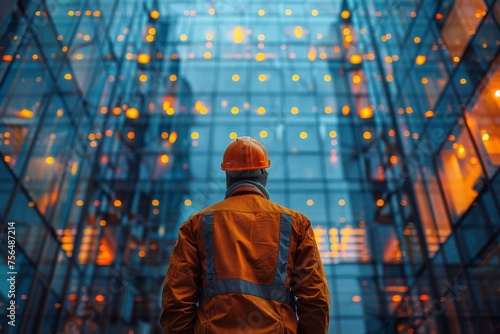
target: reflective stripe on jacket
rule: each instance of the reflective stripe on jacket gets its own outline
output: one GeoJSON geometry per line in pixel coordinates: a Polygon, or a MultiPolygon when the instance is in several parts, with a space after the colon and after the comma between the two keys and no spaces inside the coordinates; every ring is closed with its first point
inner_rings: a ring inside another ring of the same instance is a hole
{"type": "Polygon", "coordinates": [[[304,215],[271,202],[257,189],[245,186],[237,189],[225,200],[209,207],[193,215],[180,227],[178,240],[174,248],[163,286],[161,324],[164,333],[246,333],[250,334],[301,333],[321,334],[328,333],[329,315],[329,293],[321,261],[310,222],[304,215]]]}

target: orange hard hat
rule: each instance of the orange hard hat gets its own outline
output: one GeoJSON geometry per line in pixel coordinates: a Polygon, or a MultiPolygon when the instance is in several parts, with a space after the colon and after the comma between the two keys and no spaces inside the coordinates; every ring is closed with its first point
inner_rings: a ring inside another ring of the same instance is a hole
{"type": "Polygon", "coordinates": [[[271,164],[264,146],[256,140],[250,137],[239,137],[228,145],[224,153],[223,160],[221,164],[221,170],[232,172],[255,170],[262,169],[270,167],[271,164]]]}

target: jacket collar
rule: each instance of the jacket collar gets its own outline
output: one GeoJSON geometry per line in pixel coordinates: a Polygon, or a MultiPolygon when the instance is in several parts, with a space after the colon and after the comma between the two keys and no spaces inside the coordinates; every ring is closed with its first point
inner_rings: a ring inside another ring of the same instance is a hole
{"type": "Polygon", "coordinates": [[[230,197],[236,196],[245,193],[250,193],[259,195],[267,199],[270,197],[269,193],[265,187],[259,183],[254,181],[248,180],[241,180],[231,185],[227,190],[225,196],[226,199],[230,197]]]}

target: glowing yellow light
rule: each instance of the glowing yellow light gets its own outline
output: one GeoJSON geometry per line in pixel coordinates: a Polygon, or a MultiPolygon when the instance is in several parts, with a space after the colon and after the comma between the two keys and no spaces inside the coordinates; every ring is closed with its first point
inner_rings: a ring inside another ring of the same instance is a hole
{"type": "Polygon", "coordinates": [[[324,75],[324,78],[323,78],[325,82],[327,82],[331,81],[331,76],[327,74],[328,75],[324,75]]]}
{"type": "Polygon", "coordinates": [[[260,116],[261,115],[265,114],[266,110],[265,108],[261,106],[262,107],[258,107],[257,112],[260,116]]]}
{"type": "Polygon", "coordinates": [[[428,79],[426,78],[422,78],[421,81],[421,83],[425,85],[426,84],[428,83],[428,79]]]}
{"type": "Polygon", "coordinates": [[[415,45],[416,44],[420,43],[421,40],[420,37],[416,36],[418,37],[415,37],[413,41],[414,41],[415,45]]]}
{"type": "Polygon", "coordinates": [[[240,80],[240,76],[238,74],[234,74],[232,75],[232,79],[234,82],[238,82],[240,80]]]}
{"type": "Polygon", "coordinates": [[[180,38],[181,41],[186,41],[187,39],[187,35],[185,34],[181,34],[179,38],[180,38]]]}
{"type": "Polygon", "coordinates": [[[101,12],[97,10],[93,12],[94,17],[100,17],[101,13],[101,12]]]}
{"type": "Polygon", "coordinates": [[[45,161],[46,161],[46,163],[50,165],[53,164],[54,164],[55,160],[52,156],[48,156],[45,161]]]}
{"type": "Polygon", "coordinates": [[[373,118],[373,112],[372,108],[368,107],[364,107],[359,110],[359,117],[363,119],[373,118]]]}
{"type": "Polygon", "coordinates": [[[266,80],[267,78],[268,77],[264,74],[260,74],[258,77],[258,80],[261,81],[261,82],[266,80]]]}
{"type": "Polygon", "coordinates": [[[258,61],[262,61],[266,59],[266,55],[262,52],[258,52],[255,57],[256,60],[258,61]]]}
{"type": "Polygon", "coordinates": [[[149,33],[146,37],[146,41],[148,42],[152,42],[154,41],[154,37],[153,35],[149,35],[149,33]]]}
{"type": "Polygon", "coordinates": [[[258,15],[260,16],[264,16],[265,14],[265,10],[261,9],[258,10],[258,15]]]}
{"type": "Polygon", "coordinates": [[[308,136],[307,132],[303,131],[299,133],[299,135],[301,139],[306,139],[308,136]]]}
{"type": "Polygon", "coordinates": [[[243,27],[239,26],[236,26],[233,30],[233,39],[234,43],[241,44],[244,40],[245,34],[244,36],[244,31],[243,27]]]}
{"type": "Polygon", "coordinates": [[[172,107],[170,107],[165,110],[165,111],[167,115],[171,116],[175,114],[175,109],[172,107]]]}
{"type": "Polygon", "coordinates": [[[214,8],[210,8],[208,12],[210,15],[214,15],[216,12],[214,8]]]}
{"type": "Polygon", "coordinates": [[[497,89],[495,92],[494,96],[497,98],[499,98],[500,96],[500,89],[497,89]]]}
{"type": "Polygon", "coordinates": [[[361,55],[359,54],[352,54],[349,59],[350,63],[353,64],[359,64],[361,63],[363,59],[361,55]]]}
{"type": "Polygon", "coordinates": [[[153,19],[158,19],[160,16],[160,12],[157,10],[152,10],[150,13],[150,17],[153,19]]]}
{"type": "Polygon", "coordinates": [[[73,79],[72,78],[72,75],[70,73],[66,73],[64,76],[64,79],[69,80],[73,79]]]}
{"type": "Polygon", "coordinates": [[[208,52],[208,51],[204,53],[204,58],[206,59],[210,59],[212,55],[211,56],[211,52],[208,52]]]}
{"type": "Polygon", "coordinates": [[[344,199],[339,199],[338,203],[340,206],[344,206],[346,202],[345,201],[344,199]]]}
{"type": "Polygon", "coordinates": [[[342,34],[346,36],[351,34],[350,29],[346,27],[345,27],[342,32],[344,33],[342,34]]]}
{"type": "Polygon", "coordinates": [[[303,36],[303,28],[300,26],[296,26],[294,29],[294,33],[297,38],[302,38],[303,36]]]}
{"type": "Polygon", "coordinates": [[[232,139],[236,139],[238,136],[236,132],[232,132],[229,134],[229,138],[232,139]]]}
{"type": "Polygon", "coordinates": [[[18,117],[23,118],[29,119],[34,117],[34,112],[30,110],[26,109],[22,109],[17,113],[18,117]]]}
{"type": "Polygon", "coordinates": [[[366,140],[368,140],[372,138],[372,136],[371,132],[367,131],[366,130],[363,134],[363,138],[366,140]]]}
{"type": "Polygon", "coordinates": [[[125,116],[126,114],[126,118],[133,119],[137,119],[139,116],[139,111],[135,108],[128,108],[126,111],[125,116]]]}
{"type": "Polygon", "coordinates": [[[231,113],[235,115],[239,113],[239,108],[235,106],[231,108],[231,113]]]}
{"type": "Polygon", "coordinates": [[[299,113],[299,109],[296,107],[292,107],[290,111],[293,115],[294,113],[294,115],[299,113]]]}
{"type": "Polygon", "coordinates": [[[268,134],[269,133],[265,130],[261,130],[263,131],[260,131],[259,136],[262,138],[267,138],[268,134]]]}
{"type": "Polygon", "coordinates": [[[309,61],[313,62],[316,58],[316,51],[315,47],[311,45],[309,48],[307,56],[309,61]]]}
{"type": "Polygon", "coordinates": [[[460,80],[460,84],[464,85],[465,83],[466,85],[467,81],[465,78],[461,78],[460,80]]]}
{"type": "Polygon", "coordinates": [[[206,39],[210,41],[211,40],[213,39],[213,35],[211,33],[207,33],[209,34],[206,34],[206,39]]]}
{"type": "Polygon", "coordinates": [[[460,61],[460,57],[456,56],[454,57],[453,58],[454,63],[455,62],[459,62],[460,61]]]}
{"type": "Polygon", "coordinates": [[[319,10],[314,9],[311,11],[311,15],[313,16],[317,16],[319,12],[317,11],[319,10]]]}
{"type": "Polygon", "coordinates": [[[261,41],[265,40],[265,35],[263,34],[259,34],[258,37],[259,41],[261,41]]]}
{"type": "Polygon", "coordinates": [[[488,141],[490,138],[489,134],[485,132],[482,136],[483,137],[481,137],[483,141],[488,141]]]}
{"type": "Polygon", "coordinates": [[[426,56],[424,55],[418,55],[415,60],[415,63],[418,65],[423,65],[426,61],[426,56]]]}
{"type": "Polygon", "coordinates": [[[333,130],[329,132],[329,136],[332,138],[335,138],[337,136],[337,132],[333,130]]]}
{"type": "Polygon", "coordinates": [[[128,132],[127,134],[127,138],[131,140],[135,138],[135,133],[133,132],[128,132]]]}
{"type": "Polygon", "coordinates": [[[434,111],[430,110],[429,110],[425,112],[424,115],[426,118],[432,118],[434,115],[434,111]]]}
{"type": "Polygon", "coordinates": [[[191,134],[191,138],[196,140],[197,139],[199,138],[199,133],[197,132],[192,132],[191,134]]]}
{"type": "Polygon", "coordinates": [[[342,108],[342,114],[345,116],[349,115],[350,111],[350,106],[346,105],[345,104],[342,108]]]}
{"type": "Polygon", "coordinates": [[[150,55],[148,54],[140,53],[142,54],[138,54],[137,58],[137,62],[140,64],[146,64],[150,62],[150,55]]]}
{"type": "Polygon", "coordinates": [[[348,19],[350,16],[351,15],[349,11],[347,10],[343,10],[340,15],[342,19],[348,19]]]}
{"type": "Polygon", "coordinates": [[[329,114],[333,112],[333,108],[331,106],[327,106],[324,108],[324,112],[327,114],[329,114]]]}
{"type": "Polygon", "coordinates": [[[186,199],[184,202],[185,206],[191,206],[192,205],[192,201],[190,199],[186,199]]]}
{"type": "Polygon", "coordinates": [[[293,82],[294,81],[298,81],[300,78],[298,74],[293,74],[292,77],[293,82]]]}
{"type": "Polygon", "coordinates": [[[154,27],[150,27],[148,30],[148,33],[151,35],[155,35],[156,33],[156,29],[154,27]]]}
{"type": "Polygon", "coordinates": [[[68,11],[68,16],[74,16],[75,12],[73,11],[68,11]]]}
{"type": "Polygon", "coordinates": [[[171,74],[169,77],[169,80],[173,82],[175,82],[177,80],[177,76],[175,74],[171,74]]]}
{"type": "Polygon", "coordinates": [[[285,11],[285,15],[290,16],[292,14],[292,10],[290,9],[286,9],[285,11]]]}
{"type": "Polygon", "coordinates": [[[170,134],[169,138],[169,142],[173,144],[174,143],[175,143],[177,138],[177,134],[176,131],[174,131],[170,134]]]}
{"type": "Polygon", "coordinates": [[[385,58],[385,62],[390,63],[394,62],[393,61],[393,58],[390,56],[386,56],[385,58]]]}
{"type": "Polygon", "coordinates": [[[306,202],[306,203],[308,206],[312,206],[314,203],[315,202],[311,199],[308,199],[306,202]]]}
{"type": "Polygon", "coordinates": [[[148,78],[146,74],[141,74],[139,77],[139,81],[144,82],[146,82],[148,78]]]}
{"type": "Polygon", "coordinates": [[[166,154],[164,154],[160,156],[160,160],[163,164],[167,164],[168,163],[170,159],[168,155],[166,154]]]}

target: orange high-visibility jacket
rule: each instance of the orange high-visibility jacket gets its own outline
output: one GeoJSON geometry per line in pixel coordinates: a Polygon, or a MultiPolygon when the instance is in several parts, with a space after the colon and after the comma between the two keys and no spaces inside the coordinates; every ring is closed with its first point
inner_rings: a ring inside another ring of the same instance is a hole
{"type": "Polygon", "coordinates": [[[307,217],[298,212],[288,209],[270,201],[256,188],[244,186],[235,190],[228,198],[193,215],[180,227],[178,240],[174,248],[163,286],[162,300],[161,325],[164,333],[206,333],[227,334],[237,333],[254,334],[301,333],[319,334],[328,333],[330,298],[324,271],[311,225],[307,217]]]}

